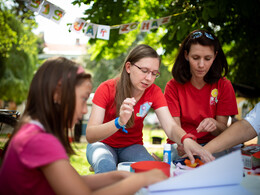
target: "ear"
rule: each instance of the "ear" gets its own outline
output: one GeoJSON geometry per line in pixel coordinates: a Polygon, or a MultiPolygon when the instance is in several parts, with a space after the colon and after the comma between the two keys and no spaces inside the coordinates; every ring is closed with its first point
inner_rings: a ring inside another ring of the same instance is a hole
{"type": "Polygon", "coordinates": [[[59,81],[57,86],[56,87],[53,98],[54,103],[60,104],[61,102],[61,82],[59,81]]]}
{"type": "Polygon", "coordinates": [[[130,72],[131,63],[130,62],[126,62],[125,64],[125,68],[127,72],[127,73],[131,73],[130,72]]]}
{"type": "Polygon", "coordinates": [[[187,61],[189,61],[188,56],[187,50],[184,51],[184,56],[187,61]]]}

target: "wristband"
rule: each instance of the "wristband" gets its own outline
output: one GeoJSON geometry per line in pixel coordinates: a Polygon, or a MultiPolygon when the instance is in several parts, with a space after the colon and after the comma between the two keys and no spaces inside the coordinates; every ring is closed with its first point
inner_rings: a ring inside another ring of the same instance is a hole
{"type": "Polygon", "coordinates": [[[122,126],[120,125],[118,119],[119,121],[119,117],[118,116],[115,120],[115,124],[116,128],[121,129],[123,129],[121,130],[125,133],[129,133],[128,132],[125,128],[125,125],[122,126]]]}
{"type": "Polygon", "coordinates": [[[190,138],[196,142],[197,142],[197,137],[192,134],[188,133],[189,134],[185,134],[181,139],[181,143],[183,144],[183,142],[186,138],[190,138]]]}

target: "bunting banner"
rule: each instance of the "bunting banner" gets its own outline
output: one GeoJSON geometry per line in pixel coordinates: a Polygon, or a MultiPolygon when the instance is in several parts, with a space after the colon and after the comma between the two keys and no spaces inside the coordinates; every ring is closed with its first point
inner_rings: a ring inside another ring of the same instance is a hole
{"type": "MultiPolygon", "coordinates": [[[[136,22],[111,26],[99,24],[89,23],[84,20],[80,18],[75,18],[74,22],[71,25],[69,31],[77,33],[83,33],[84,35],[94,39],[95,38],[106,40],[109,40],[110,32],[111,29],[119,29],[119,34],[123,34],[137,29],[140,23],[141,22],[136,22]]],[[[62,9],[46,0],[27,0],[27,7],[34,12],[36,12],[40,15],[58,24],[59,24],[65,14],[65,10],[62,9]]],[[[147,20],[142,22],[140,26],[140,32],[150,32],[151,29],[156,29],[165,24],[169,23],[172,17],[173,16],[177,16],[186,12],[181,12],[183,13],[179,13],[169,16],[163,17],[163,18],[147,20]]]]}

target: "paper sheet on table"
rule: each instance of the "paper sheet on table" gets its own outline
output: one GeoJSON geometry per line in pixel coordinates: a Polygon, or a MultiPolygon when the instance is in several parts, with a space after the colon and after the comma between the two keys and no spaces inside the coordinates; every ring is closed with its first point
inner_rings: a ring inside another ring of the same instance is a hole
{"type": "MultiPolygon", "coordinates": [[[[251,192],[244,188],[240,185],[230,185],[226,186],[209,187],[197,188],[193,188],[177,190],[164,191],[160,191],[146,192],[139,195],[233,195],[255,195],[251,193],[251,192]]],[[[259,195],[259,193],[254,194],[257,195],[259,195]]]]}
{"type": "Polygon", "coordinates": [[[161,182],[148,186],[148,191],[152,192],[159,191],[164,191],[180,189],[198,188],[219,186],[240,184],[242,180],[243,176],[243,167],[242,156],[240,150],[238,150],[213,161],[188,172],[178,176],[170,178],[161,182]]]}

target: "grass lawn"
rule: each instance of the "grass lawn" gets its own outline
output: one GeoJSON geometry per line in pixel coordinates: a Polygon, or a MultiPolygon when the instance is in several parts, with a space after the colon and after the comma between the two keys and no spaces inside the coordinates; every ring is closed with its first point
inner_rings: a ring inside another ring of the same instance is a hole
{"type": "MultiPolygon", "coordinates": [[[[159,129],[149,130],[151,129],[145,128],[143,131],[143,139],[146,147],[149,153],[154,153],[162,159],[163,153],[163,144],[166,143],[166,136],[163,130],[159,129]],[[161,144],[152,144],[152,137],[159,137],[163,138],[161,144]]],[[[94,172],[90,172],[89,169],[90,166],[86,158],[86,149],[87,143],[72,143],[73,148],[77,154],[70,157],[70,161],[73,167],[77,170],[80,175],[87,175],[94,174],[94,172]]]]}
{"type": "Polygon", "coordinates": [[[90,172],[89,169],[90,166],[87,160],[86,155],[86,149],[87,143],[73,143],[72,145],[74,150],[76,153],[76,155],[72,155],[70,158],[71,165],[75,168],[80,175],[87,175],[94,174],[94,172],[90,172]]]}

